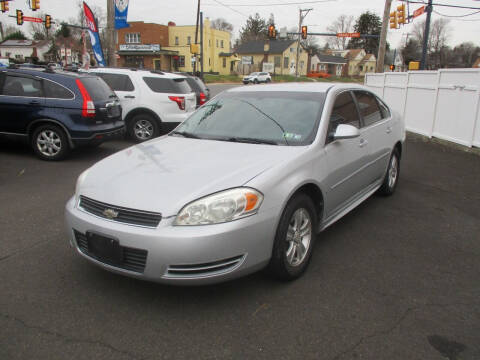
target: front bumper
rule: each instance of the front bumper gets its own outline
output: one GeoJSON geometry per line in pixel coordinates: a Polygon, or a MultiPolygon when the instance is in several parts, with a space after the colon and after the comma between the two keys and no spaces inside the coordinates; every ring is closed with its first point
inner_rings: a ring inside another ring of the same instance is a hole
{"type": "Polygon", "coordinates": [[[272,210],[231,222],[221,224],[200,226],[172,226],[174,217],[164,218],[156,228],[148,228],[124,224],[104,219],[85,212],[76,205],[75,198],[71,197],[65,208],[66,228],[70,243],[80,255],[97,265],[109,271],[150,281],[185,285],[214,283],[233,279],[256,271],[264,267],[270,259],[275,233],[278,211],[272,210]],[[81,249],[74,233],[95,232],[118,240],[122,247],[138,249],[147,251],[145,266],[142,272],[131,271],[121,267],[107,264],[94,258],[81,249]]]}

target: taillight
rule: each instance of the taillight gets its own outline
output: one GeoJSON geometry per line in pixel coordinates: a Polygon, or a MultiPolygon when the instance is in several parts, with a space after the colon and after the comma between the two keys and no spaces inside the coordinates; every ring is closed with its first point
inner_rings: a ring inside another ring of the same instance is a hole
{"type": "Polygon", "coordinates": [[[82,83],[80,79],[76,79],[76,83],[83,99],[82,112],[82,116],[85,117],[94,117],[95,115],[95,107],[94,103],[91,98],[83,83],[82,83]]]}
{"type": "Polygon", "coordinates": [[[202,104],[206,103],[207,99],[205,94],[202,91],[199,96],[200,99],[199,103],[200,101],[199,105],[204,105],[202,104]]]}
{"type": "Polygon", "coordinates": [[[185,97],[175,96],[169,96],[169,99],[172,101],[176,102],[180,110],[185,110],[185,97]]]}

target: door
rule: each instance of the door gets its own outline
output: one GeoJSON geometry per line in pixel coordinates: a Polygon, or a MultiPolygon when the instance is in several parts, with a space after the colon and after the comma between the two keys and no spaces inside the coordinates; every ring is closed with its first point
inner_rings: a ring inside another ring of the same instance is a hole
{"type": "MultiPolygon", "coordinates": [[[[368,184],[368,177],[365,170],[368,162],[368,151],[364,137],[360,125],[360,117],[354,100],[350,91],[345,91],[336,95],[335,102],[330,115],[325,150],[327,167],[326,171],[328,174],[323,181],[326,190],[325,203],[325,213],[327,219],[334,216],[347,206],[365,189],[368,184]],[[357,127],[360,131],[360,137],[349,139],[334,140],[332,136],[339,124],[347,124],[357,127]]],[[[320,176],[324,175],[319,173],[320,176]]]]}
{"type": "Polygon", "coordinates": [[[119,98],[121,103],[122,109],[122,118],[125,119],[126,115],[133,109],[135,108],[138,101],[139,94],[139,90],[135,88],[132,80],[129,75],[124,74],[101,72],[95,74],[100,77],[114,90],[116,94],[119,98]]]}
{"type": "Polygon", "coordinates": [[[394,144],[392,129],[392,120],[391,113],[385,105],[380,106],[379,99],[373,94],[367,91],[361,91],[355,90],[354,93],[362,120],[362,130],[365,140],[368,144],[368,166],[366,170],[369,179],[369,183],[373,183],[383,179],[394,144]]]}
{"type": "Polygon", "coordinates": [[[26,134],[28,125],[37,118],[44,107],[45,102],[41,80],[32,76],[6,72],[2,88],[0,92],[0,132],[20,134],[26,134]]]}
{"type": "Polygon", "coordinates": [[[157,59],[155,59],[154,62],[154,69],[160,71],[161,69],[161,60],[157,59]]]}

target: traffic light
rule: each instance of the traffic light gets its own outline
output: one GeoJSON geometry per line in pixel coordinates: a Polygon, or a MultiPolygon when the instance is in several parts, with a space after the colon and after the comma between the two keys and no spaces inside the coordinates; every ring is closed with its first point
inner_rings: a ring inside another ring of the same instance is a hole
{"type": "Polygon", "coordinates": [[[0,7],[2,12],[4,13],[9,11],[9,6],[8,1],[3,1],[0,3],[1,7],[0,7]]]}
{"type": "Polygon", "coordinates": [[[395,65],[393,64],[390,65],[390,70],[393,71],[395,70],[395,65]]]}
{"type": "Polygon", "coordinates": [[[46,29],[50,29],[51,27],[51,16],[49,15],[45,15],[45,27],[46,29]]]}
{"type": "Polygon", "coordinates": [[[268,30],[268,37],[271,39],[275,39],[276,37],[276,30],[274,25],[269,25],[268,30]]]}
{"type": "Polygon", "coordinates": [[[397,15],[396,11],[390,13],[390,29],[396,29],[398,26],[397,19],[397,15]]]}
{"type": "Polygon", "coordinates": [[[17,25],[23,25],[24,21],[23,16],[23,12],[20,10],[16,10],[16,17],[17,25]]]}
{"type": "Polygon", "coordinates": [[[31,9],[34,11],[38,10],[39,8],[40,10],[40,0],[31,0],[31,9]]]}
{"type": "Polygon", "coordinates": [[[399,24],[404,24],[406,23],[405,10],[405,4],[402,4],[397,7],[397,20],[399,24]]]}
{"type": "Polygon", "coordinates": [[[302,39],[306,39],[308,34],[307,27],[308,26],[302,26],[301,31],[301,35],[302,39]]]}

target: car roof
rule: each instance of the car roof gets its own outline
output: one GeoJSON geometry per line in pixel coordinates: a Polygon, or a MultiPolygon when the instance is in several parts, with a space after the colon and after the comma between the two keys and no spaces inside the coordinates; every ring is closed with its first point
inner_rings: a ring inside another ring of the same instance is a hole
{"type": "Polygon", "coordinates": [[[1,70],[6,70],[13,73],[25,74],[33,76],[40,76],[45,78],[49,78],[53,79],[61,77],[66,78],[73,78],[88,77],[92,75],[85,73],[69,72],[65,71],[53,70],[48,70],[44,68],[40,67],[36,68],[25,68],[19,67],[21,68],[7,68],[1,70]]]}
{"type": "Polygon", "coordinates": [[[166,72],[156,72],[153,70],[146,69],[124,68],[102,67],[92,68],[87,72],[107,72],[120,74],[133,73],[137,73],[142,75],[155,76],[166,78],[170,78],[174,79],[179,78],[185,78],[185,76],[183,75],[166,72]]]}
{"type": "Polygon", "coordinates": [[[274,91],[299,92],[319,92],[324,93],[328,92],[331,88],[336,87],[340,87],[351,88],[353,84],[335,83],[324,83],[312,82],[310,83],[289,83],[271,84],[251,86],[243,86],[237,87],[227,90],[229,92],[253,92],[257,91],[262,92],[274,91]]]}

